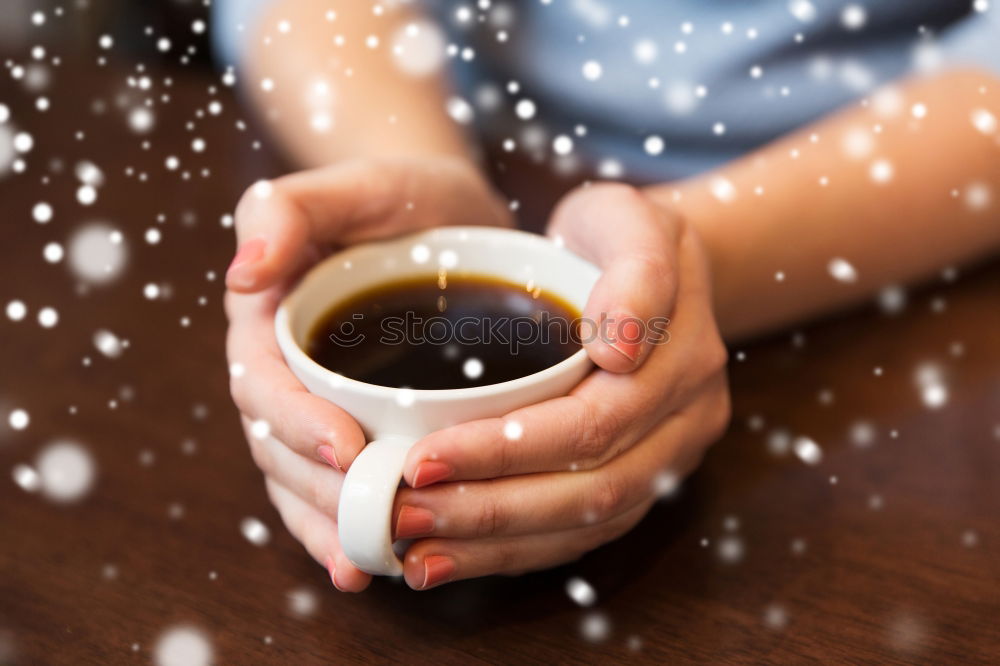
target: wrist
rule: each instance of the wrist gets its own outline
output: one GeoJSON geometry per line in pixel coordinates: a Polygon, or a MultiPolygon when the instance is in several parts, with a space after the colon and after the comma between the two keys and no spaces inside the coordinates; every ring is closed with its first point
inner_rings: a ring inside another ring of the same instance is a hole
{"type": "Polygon", "coordinates": [[[442,158],[451,162],[456,170],[463,185],[468,190],[476,193],[488,215],[487,225],[492,226],[515,227],[515,222],[508,200],[494,185],[492,181],[480,164],[470,158],[453,156],[442,158]]]}

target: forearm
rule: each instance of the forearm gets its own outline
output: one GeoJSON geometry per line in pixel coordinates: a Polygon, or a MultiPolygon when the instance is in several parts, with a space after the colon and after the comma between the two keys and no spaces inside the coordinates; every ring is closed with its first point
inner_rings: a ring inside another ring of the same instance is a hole
{"type": "Polygon", "coordinates": [[[249,30],[245,50],[245,87],[268,126],[299,167],[314,167],[353,157],[454,156],[471,161],[471,152],[460,130],[446,112],[447,85],[439,71],[421,75],[408,74],[397,66],[392,47],[399,32],[420,21],[420,14],[405,4],[391,7],[383,2],[384,13],[374,13],[375,3],[361,0],[334,2],[327,0],[285,0],[272,3],[249,30]]]}
{"type": "Polygon", "coordinates": [[[979,129],[971,118],[980,109],[1000,120],[1000,80],[979,71],[960,71],[896,84],[897,98],[872,96],[873,103],[848,108],[721,169],[686,182],[649,188],[650,195],[678,208],[704,238],[713,265],[716,314],[727,339],[757,333],[860,300],[882,286],[924,277],[949,265],[989,254],[1000,244],[1000,130],[990,129],[987,115],[980,115],[979,129]],[[842,257],[856,269],[856,280],[836,280],[828,270],[831,260],[842,257]]]}

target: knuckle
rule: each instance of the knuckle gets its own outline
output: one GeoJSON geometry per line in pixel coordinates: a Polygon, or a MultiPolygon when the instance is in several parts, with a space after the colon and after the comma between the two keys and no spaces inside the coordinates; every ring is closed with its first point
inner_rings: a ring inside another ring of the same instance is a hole
{"type": "Polygon", "coordinates": [[[579,213],[591,207],[595,199],[604,201],[611,205],[617,204],[631,206],[642,199],[642,195],[632,186],[622,183],[600,183],[580,186],[565,194],[557,204],[552,216],[553,223],[551,231],[559,232],[562,226],[569,223],[579,213]]]}
{"type": "Polygon", "coordinates": [[[324,473],[326,470],[316,466],[312,466],[307,483],[307,500],[309,504],[322,513],[328,515],[336,515],[337,503],[334,493],[330,492],[331,485],[328,479],[324,473]]]}
{"type": "MultiPolygon", "coordinates": [[[[240,198],[235,209],[234,217],[234,221],[237,231],[242,231],[248,222],[263,206],[264,199],[254,192],[254,187],[247,188],[240,198]]],[[[272,185],[272,196],[275,193],[272,185]]]]}
{"type": "Polygon", "coordinates": [[[603,183],[598,185],[592,186],[588,189],[596,196],[600,196],[606,198],[610,201],[625,206],[633,206],[639,203],[645,203],[645,197],[634,187],[624,183],[603,183]]]}
{"type": "Polygon", "coordinates": [[[513,468],[514,460],[510,449],[510,445],[506,438],[502,438],[494,448],[496,476],[500,477],[509,476],[513,468]]]}
{"type": "Polygon", "coordinates": [[[279,503],[279,497],[277,493],[276,485],[269,479],[265,479],[265,487],[268,498],[270,502],[278,511],[282,518],[283,522],[285,522],[284,518],[284,514],[279,503]]]}
{"type": "Polygon", "coordinates": [[[250,392],[245,381],[230,375],[229,388],[231,397],[238,410],[244,415],[248,415],[250,411],[250,392]]]}
{"type": "Polygon", "coordinates": [[[729,358],[728,350],[716,333],[713,337],[712,342],[707,347],[707,352],[708,356],[706,365],[713,376],[724,371],[728,364],[729,358]]]}
{"type": "Polygon", "coordinates": [[[284,390],[280,399],[276,402],[272,417],[269,421],[272,432],[290,449],[307,456],[313,456],[317,448],[325,443],[320,431],[320,420],[308,409],[309,405],[301,402],[296,391],[284,390]]]}
{"type": "Polygon", "coordinates": [[[501,573],[512,572],[524,569],[517,547],[513,544],[517,542],[505,542],[496,545],[495,552],[495,560],[494,573],[501,573]]]}
{"type": "Polygon", "coordinates": [[[645,511],[634,516],[629,516],[622,520],[613,521],[598,528],[593,535],[593,539],[589,545],[591,550],[603,544],[616,540],[634,528],[644,516],[645,511]]]}
{"type": "Polygon", "coordinates": [[[232,321],[235,314],[235,295],[231,292],[227,290],[223,297],[223,309],[228,321],[232,321]]]}
{"type": "Polygon", "coordinates": [[[675,275],[674,268],[664,255],[656,252],[654,247],[646,249],[638,249],[628,254],[627,261],[632,268],[641,275],[641,280],[656,284],[667,284],[675,281],[675,275]]]}
{"type": "Polygon", "coordinates": [[[626,500],[626,493],[624,488],[614,480],[600,477],[591,493],[591,514],[599,522],[604,522],[618,515],[623,507],[626,500]]]}
{"type": "Polygon", "coordinates": [[[475,530],[476,537],[486,537],[494,535],[504,530],[509,523],[509,518],[502,504],[494,497],[490,497],[481,503],[477,516],[475,530]]]}
{"type": "Polygon", "coordinates": [[[716,397],[713,402],[713,406],[711,410],[710,437],[713,441],[720,438],[727,430],[731,420],[732,414],[732,404],[731,397],[728,390],[724,388],[716,392],[716,397]]]}
{"type": "Polygon", "coordinates": [[[585,409],[586,419],[577,442],[576,456],[580,459],[578,463],[589,469],[600,466],[608,459],[612,450],[612,445],[620,431],[620,424],[614,415],[603,413],[589,407],[585,409]]]}
{"type": "Polygon", "coordinates": [[[325,544],[326,539],[325,534],[325,525],[317,518],[310,516],[305,516],[294,529],[290,529],[291,534],[302,546],[316,562],[321,562],[327,551],[325,544]]]}
{"type": "Polygon", "coordinates": [[[257,467],[266,475],[270,474],[274,468],[273,459],[265,443],[257,439],[248,433],[247,439],[252,459],[257,467]]]}
{"type": "Polygon", "coordinates": [[[343,164],[341,173],[345,183],[349,183],[352,188],[363,195],[350,203],[354,215],[363,219],[375,219],[386,216],[391,212],[393,202],[400,199],[411,200],[420,191],[411,182],[411,170],[405,161],[385,158],[372,158],[374,159],[354,160],[343,164]],[[405,192],[405,196],[399,197],[400,192],[405,192]]]}

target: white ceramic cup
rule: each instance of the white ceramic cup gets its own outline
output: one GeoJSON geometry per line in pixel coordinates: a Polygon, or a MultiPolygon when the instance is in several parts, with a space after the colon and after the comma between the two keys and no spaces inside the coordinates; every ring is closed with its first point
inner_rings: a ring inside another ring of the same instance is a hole
{"type": "Polygon", "coordinates": [[[372,385],[348,378],[317,365],[303,350],[312,326],[335,304],[367,288],[402,279],[436,274],[443,267],[450,276],[475,275],[496,277],[518,284],[532,284],[557,295],[582,311],[600,270],[544,237],[519,231],[487,227],[442,227],[389,240],[354,246],[332,256],[313,268],[280,305],[275,321],[277,341],[290,368],[309,391],[340,406],[358,421],[370,441],[354,461],[346,476],[339,501],[338,526],[341,545],[348,558],[363,571],[381,575],[401,575],[402,564],[392,548],[391,513],[407,451],[420,438],[436,430],[471,420],[499,416],[521,407],[565,394],[588,374],[592,365],[583,349],[561,362],[531,375],[496,384],[445,390],[413,390],[372,385]]]}

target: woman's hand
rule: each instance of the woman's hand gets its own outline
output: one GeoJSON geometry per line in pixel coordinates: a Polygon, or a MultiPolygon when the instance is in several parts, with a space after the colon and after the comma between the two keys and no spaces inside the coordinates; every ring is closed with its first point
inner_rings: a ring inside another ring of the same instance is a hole
{"type": "Polygon", "coordinates": [[[274,337],[274,316],[278,304],[298,275],[336,248],[369,239],[391,236],[422,228],[453,224],[510,225],[509,213],[478,173],[462,159],[424,158],[417,160],[361,161],[299,173],[250,187],[235,211],[238,250],[226,277],[226,309],[230,322],[227,345],[231,374],[231,392],[240,414],[254,459],[265,475],[269,495],[289,530],[316,560],[326,565],[337,588],[357,592],[367,587],[371,577],[354,567],[342,553],[337,537],[336,506],[344,473],[366,442],[360,428],[348,414],[330,402],[309,393],[287,367],[274,337]]]}
{"type": "Polygon", "coordinates": [[[398,492],[392,525],[397,538],[417,538],[405,556],[405,579],[413,589],[426,589],[449,581],[498,573],[513,574],[564,563],[631,530],[660,496],[699,463],[707,446],[722,434],[729,421],[730,408],[725,368],[727,356],[713,317],[708,264],[697,235],[676,214],[655,204],[638,191],[622,185],[595,185],[572,192],[556,210],[548,232],[604,270],[583,314],[587,320],[612,322],[609,333],[585,345],[598,368],[569,395],[520,409],[499,418],[470,422],[433,433],[417,443],[408,455],[403,476],[411,487],[398,492]],[[636,321],[647,323],[659,317],[670,317],[668,344],[636,343],[636,321]]]}

